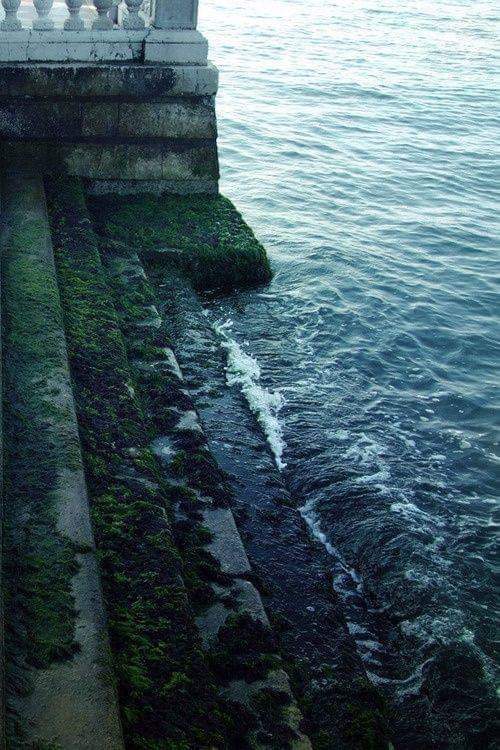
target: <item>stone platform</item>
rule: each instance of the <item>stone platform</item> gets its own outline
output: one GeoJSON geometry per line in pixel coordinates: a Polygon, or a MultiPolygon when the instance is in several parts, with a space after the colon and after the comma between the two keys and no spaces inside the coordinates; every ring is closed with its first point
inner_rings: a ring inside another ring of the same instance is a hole
{"type": "Polygon", "coordinates": [[[157,0],[152,8],[145,2],[140,11],[122,3],[101,14],[100,0],[86,1],[75,17],[69,17],[66,2],[56,0],[46,16],[30,2],[23,0],[20,9],[0,23],[0,146],[4,159],[20,154],[36,162],[42,172],[60,171],[84,179],[87,191],[94,193],[119,192],[217,193],[218,187],[218,169],[215,100],[218,84],[218,71],[208,60],[208,42],[197,29],[197,0],[157,0]]]}
{"type": "Polygon", "coordinates": [[[215,107],[218,73],[213,65],[124,63],[18,63],[0,63],[0,144],[5,157],[21,151],[30,151],[43,169],[60,170],[82,178],[91,192],[123,192],[217,193],[218,186],[217,133],[215,107]]]}

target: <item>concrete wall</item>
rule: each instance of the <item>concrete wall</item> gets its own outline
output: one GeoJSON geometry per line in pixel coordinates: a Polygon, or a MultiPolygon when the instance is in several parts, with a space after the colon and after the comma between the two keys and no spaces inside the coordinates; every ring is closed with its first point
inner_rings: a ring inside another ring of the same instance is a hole
{"type": "Polygon", "coordinates": [[[172,65],[127,62],[122,64],[96,63],[50,63],[0,64],[0,141],[5,157],[28,148],[45,170],[59,169],[84,179],[92,192],[129,192],[216,193],[218,188],[217,133],[215,107],[218,73],[212,65],[172,65]]]}

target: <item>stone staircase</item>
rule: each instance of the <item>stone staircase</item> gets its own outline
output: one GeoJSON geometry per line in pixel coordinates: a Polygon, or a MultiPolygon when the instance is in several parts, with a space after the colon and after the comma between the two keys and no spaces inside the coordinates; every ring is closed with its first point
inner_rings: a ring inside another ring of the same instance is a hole
{"type": "Polygon", "coordinates": [[[7,704],[27,746],[54,741],[67,748],[121,748],[123,744],[114,686],[104,608],[82,463],[51,240],[42,179],[28,171],[5,173],[2,188],[4,219],[2,238],[2,280],[5,455],[4,494],[4,527],[5,531],[4,582],[9,601],[5,615],[11,661],[7,676],[7,704]]]}
{"type": "Polygon", "coordinates": [[[311,748],[300,728],[301,718],[231,510],[229,484],[212,455],[176,359],[156,292],[139,257],[118,243],[101,243],[94,232],[79,179],[43,179],[27,168],[6,172],[3,183],[2,284],[4,406],[4,576],[6,639],[7,748],[82,748],[157,747],[222,748],[311,748]]]}

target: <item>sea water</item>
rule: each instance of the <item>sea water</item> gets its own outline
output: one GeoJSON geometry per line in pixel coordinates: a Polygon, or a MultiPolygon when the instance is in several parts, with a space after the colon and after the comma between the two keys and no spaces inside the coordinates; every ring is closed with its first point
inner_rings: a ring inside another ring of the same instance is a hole
{"type": "MultiPolygon", "coordinates": [[[[210,312],[228,356],[228,387],[242,387],[256,416],[256,428],[267,432],[271,450],[314,535],[367,595],[367,604],[385,610],[401,640],[406,671],[394,693],[400,697],[450,681],[451,689],[465,693],[464,703],[451,710],[437,699],[438,720],[487,727],[489,718],[478,705],[495,680],[495,561],[499,483],[498,300],[500,260],[499,193],[499,8],[493,1],[361,0],[214,0],[200,4],[200,27],[210,39],[211,55],[221,72],[218,112],[223,191],[236,203],[268,250],[276,277],[268,288],[240,294],[211,306],[210,312]]],[[[468,735],[463,726],[449,747],[485,747],[490,734],[468,735]]],[[[368,655],[367,674],[379,686],[387,679],[368,655]]],[[[363,638],[380,646],[371,632],[363,638]]]]}

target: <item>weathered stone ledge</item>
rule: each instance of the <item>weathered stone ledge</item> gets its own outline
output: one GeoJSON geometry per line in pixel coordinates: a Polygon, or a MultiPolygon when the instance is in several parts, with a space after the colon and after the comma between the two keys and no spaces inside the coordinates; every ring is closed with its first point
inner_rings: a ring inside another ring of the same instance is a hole
{"type": "Polygon", "coordinates": [[[41,177],[24,170],[3,174],[2,195],[4,227],[1,239],[2,258],[3,356],[5,378],[4,409],[8,440],[5,455],[5,524],[8,554],[4,561],[3,585],[8,594],[7,621],[7,682],[9,714],[9,747],[29,746],[120,750],[123,746],[111,664],[106,622],[82,465],[48,219],[41,177]]]}
{"type": "Polygon", "coordinates": [[[0,63],[0,102],[9,97],[17,99],[56,100],[79,99],[93,101],[118,99],[126,101],[155,100],[167,96],[210,96],[216,94],[218,86],[218,69],[209,62],[205,66],[152,64],[96,63],[83,62],[53,63],[44,62],[35,64],[29,63],[0,63]]]}

